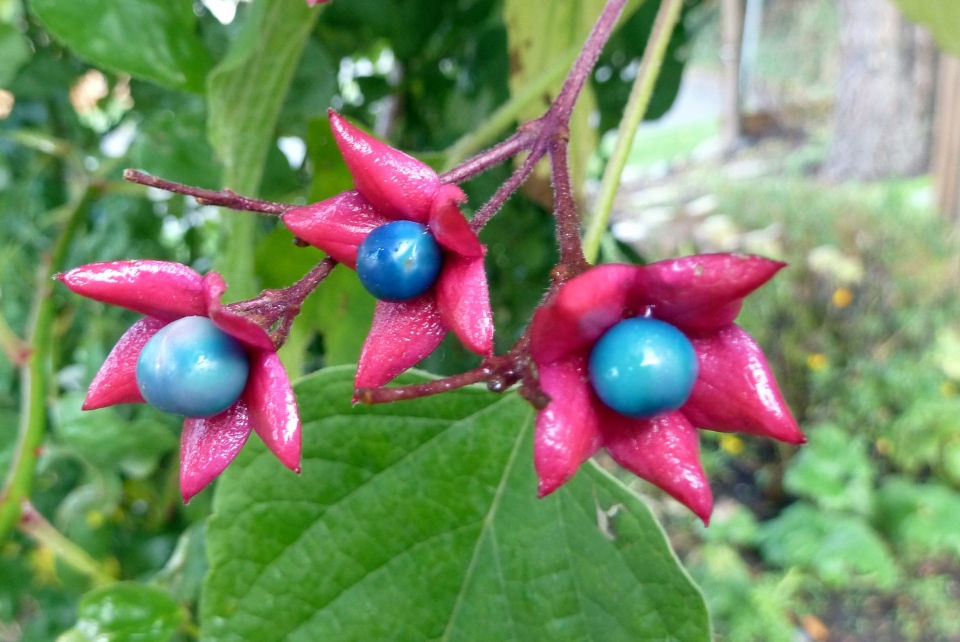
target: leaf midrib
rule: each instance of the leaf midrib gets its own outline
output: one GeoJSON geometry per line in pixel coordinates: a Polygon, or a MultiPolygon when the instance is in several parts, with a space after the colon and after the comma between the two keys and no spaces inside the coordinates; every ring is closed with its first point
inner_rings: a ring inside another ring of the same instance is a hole
{"type": "MultiPolygon", "coordinates": [[[[473,420],[480,415],[490,411],[511,400],[512,395],[508,395],[463,418],[450,423],[448,427],[440,431],[408,452],[391,464],[364,481],[334,502],[326,506],[309,527],[305,528],[294,540],[284,547],[269,562],[265,562],[245,592],[238,600],[238,604],[248,599],[251,593],[260,583],[264,576],[286,552],[297,546],[310,531],[312,527],[328,513],[357,493],[416,454],[465,422],[473,420]]],[[[484,519],[484,525],[472,555],[470,569],[474,566],[479,548],[503,491],[507,479],[516,459],[519,445],[529,426],[529,417],[524,423],[512,450],[489,511],[484,519]]],[[[366,573],[355,583],[339,592],[317,608],[317,612],[324,610],[351,588],[373,573],[366,573]]],[[[254,502],[247,505],[238,516],[262,502],[254,502]]],[[[299,630],[309,619],[288,631],[286,635],[299,630]]],[[[447,531],[431,536],[428,541],[438,536],[448,534],[454,531],[447,531]]],[[[477,522],[472,522],[453,530],[474,526],[477,522]]],[[[398,555],[424,542],[417,542],[412,546],[398,553],[398,555]]],[[[323,418],[328,419],[342,415],[338,412],[323,418]]],[[[469,580],[466,580],[461,590],[462,595],[469,580]]],[[[384,565],[395,559],[396,555],[385,561],[384,565]]],[[[261,456],[270,456],[270,453],[262,453],[261,456]]]]}
{"type": "MultiPolygon", "coordinates": [[[[474,574],[483,544],[488,534],[492,532],[495,517],[508,480],[516,462],[524,438],[530,426],[532,414],[528,412],[527,418],[519,431],[490,507],[484,519],[483,527],[472,552],[470,561],[462,584],[440,642],[448,642],[455,622],[474,574]]],[[[505,583],[501,568],[499,573],[501,584],[505,583]]],[[[511,614],[511,629],[515,628],[511,614]]]]}

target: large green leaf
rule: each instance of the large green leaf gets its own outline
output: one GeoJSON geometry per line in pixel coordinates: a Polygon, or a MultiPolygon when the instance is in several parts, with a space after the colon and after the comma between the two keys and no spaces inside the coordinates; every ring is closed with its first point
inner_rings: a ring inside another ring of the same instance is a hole
{"type": "Polygon", "coordinates": [[[212,60],[194,30],[196,21],[191,0],[86,0],[82,2],[64,2],[60,0],[32,0],[31,6],[50,31],[80,55],[103,67],[178,89],[202,91],[204,79],[212,64],[212,60]]]}
{"type": "Polygon", "coordinates": [[[954,0],[895,0],[905,15],[911,20],[931,29],[940,47],[955,56],[960,56],[960,4],[954,0]]]}
{"type": "MultiPolygon", "coordinates": [[[[208,82],[209,136],[224,165],[224,185],[242,194],[253,197],[258,193],[268,153],[275,136],[275,125],[302,52],[320,9],[309,9],[303,0],[256,0],[245,17],[241,31],[224,60],[211,72],[208,82]]],[[[227,213],[224,219],[224,246],[219,267],[230,285],[229,297],[236,299],[254,296],[258,288],[253,264],[250,260],[256,244],[257,221],[254,215],[227,213]]]]}
{"type": "Polygon", "coordinates": [[[639,498],[598,468],[587,463],[573,481],[549,498],[537,500],[532,458],[532,410],[516,395],[498,396],[475,387],[425,399],[375,407],[351,406],[352,368],[327,369],[295,385],[304,424],[304,468],[300,478],[282,469],[259,443],[249,445],[221,479],[207,536],[211,570],[204,588],[201,614],[204,637],[210,640],[520,640],[709,640],[709,627],[703,599],[675,558],[662,531],[639,498]]]}

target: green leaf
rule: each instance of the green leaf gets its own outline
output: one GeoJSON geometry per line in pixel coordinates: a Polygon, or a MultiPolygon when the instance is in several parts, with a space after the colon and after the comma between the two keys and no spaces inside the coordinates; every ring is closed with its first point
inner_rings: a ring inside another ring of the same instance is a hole
{"type": "Polygon", "coordinates": [[[353,179],[340,153],[335,140],[327,117],[313,119],[308,122],[307,147],[313,167],[313,179],[310,192],[310,202],[317,202],[333,196],[341,192],[353,189],[353,179]]]}
{"type": "MultiPolygon", "coordinates": [[[[275,125],[302,52],[320,9],[309,9],[303,0],[259,0],[251,5],[240,32],[225,58],[208,77],[209,136],[224,165],[224,185],[245,196],[257,196],[268,153],[275,136],[275,125]]],[[[258,289],[253,266],[249,259],[256,245],[257,219],[251,214],[225,213],[223,227],[223,249],[220,268],[230,286],[228,296],[235,300],[254,296],[258,289]]]]}
{"type": "Polygon", "coordinates": [[[150,174],[170,180],[208,189],[218,189],[220,181],[220,170],[206,136],[206,123],[202,105],[191,101],[180,106],[176,112],[165,110],[154,113],[143,126],[139,134],[134,140],[129,151],[129,157],[132,165],[150,174]]]}
{"type": "Polygon", "coordinates": [[[960,10],[960,3],[942,0],[895,0],[905,15],[911,20],[931,29],[938,44],[941,48],[955,56],[960,56],[960,10]]]}
{"type": "MultiPolygon", "coordinates": [[[[376,407],[351,406],[353,369],[334,367],[298,382],[296,389],[304,425],[303,474],[299,477],[283,470],[258,442],[245,449],[220,480],[207,536],[211,567],[201,603],[204,637],[220,640],[583,640],[709,640],[709,627],[703,599],[674,556],[663,533],[641,500],[592,464],[586,464],[574,480],[552,496],[538,501],[532,459],[532,410],[516,395],[499,396],[474,387],[434,397],[376,407]],[[597,526],[601,509],[613,515],[605,532],[597,526]]],[[[423,379],[407,374],[406,382],[423,379]]]]}
{"type": "Polygon", "coordinates": [[[887,480],[878,493],[877,510],[880,527],[905,548],[925,554],[948,553],[960,557],[960,496],[949,488],[933,483],[915,483],[903,477],[894,476],[887,480]]]}
{"type": "Polygon", "coordinates": [[[363,287],[354,271],[339,265],[318,290],[316,294],[317,325],[324,339],[324,354],[326,366],[339,365],[357,362],[363,344],[371,327],[376,300],[363,287]]]}
{"type": "Polygon", "coordinates": [[[120,73],[124,73],[173,88],[202,92],[204,79],[213,62],[195,32],[195,19],[192,2],[185,0],[89,0],[82,2],[63,2],[59,0],[32,0],[31,6],[49,30],[78,54],[96,64],[120,73]]]}
{"type": "Polygon", "coordinates": [[[783,567],[798,566],[813,570],[827,583],[835,587],[849,586],[852,580],[860,578],[882,587],[890,587],[897,578],[897,568],[885,544],[874,530],[861,518],[846,514],[818,510],[809,504],[800,502],[789,507],[780,516],[762,525],[760,533],[761,550],[766,561],[783,567]]]}
{"type": "Polygon", "coordinates": [[[823,425],[809,431],[810,442],[791,462],[784,478],[784,485],[787,490],[798,495],[810,497],[827,510],[851,510],[865,515],[871,509],[874,480],[878,473],[876,466],[870,459],[861,440],[853,438],[839,427],[832,425],[823,425]]]}
{"type": "Polygon", "coordinates": [[[0,23],[0,88],[6,88],[12,82],[20,68],[29,60],[31,54],[28,40],[12,26],[0,23]]]}
{"type": "Polygon", "coordinates": [[[183,612],[179,604],[165,592],[147,585],[131,582],[123,582],[92,591],[81,598],[77,625],[59,637],[57,642],[166,642],[174,636],[183,618],[183,612]]]}
{"type": "Polygon", "coordinates": [[[83,393],[71,393],[58,398],[54,413],[55,434],[58,442],[65,445],[95,466],[111,470],[120,469],[136,477],[143,477],[151,472],[160,458],[176,448],[178,441],[160,413],[147,407],[138,408],[137,417],[132,421],[124,418],[113,408],[88,411],[81,411],[83,393]]]}

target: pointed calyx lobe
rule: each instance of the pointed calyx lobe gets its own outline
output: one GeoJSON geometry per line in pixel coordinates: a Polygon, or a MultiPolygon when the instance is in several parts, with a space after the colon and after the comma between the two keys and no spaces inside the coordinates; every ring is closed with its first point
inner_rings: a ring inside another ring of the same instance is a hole
{"type": "Polygon", "coordinates": [[[83,405],[88,410],[124,403],[144,403],[136,378],[137,362],[144,347],[153,336],[172,321],[189,316],[206,316],[224,332],[240,342],[247,351],[250,367],[247,383],[239,399],[228,409],[212,417],[186,418],[181,439],[181,493],[188,500],[213,480],[233,460],[253,429],[286,467],[300,471],[300,420],[292,389],[273,342],[263,327],[220,302],[227,286],[219,273],[211,272],[203,276],[186,266],[162,261],[121,261],[82,266],[57,276],[71,291],[86,297],[148,315],[134,324],[120,339],[93,380],[83,405]]]}
{"type": "Polygon", "coordinates": [[[531,351],[544,389],[553,400],[538,416],[535,443],[535,462],[540,482],[539,495],[548,494],[571,478],[580,464],[603,446],[625,468],[665,490],[707,522],[713,500],[699,458],[696,428],[762,435],[797,445],[805,440],[785,403],[761,350],[748,334],[733,323],[744,297],[769,280],[785,264],[754,256],[717,254],[686,257],[645,266],[611,265],[598,266],[564,284],[555,297],[535,313],[531,328],[531,351]],[[622,319],[645,315],[671,324],[687,336],[697,356],[699,373],[690,396],[680,409],[638,419],[624,416],[602,404],[589,382],[588,359],[594,343],[622,319]]]}
{"type": "Polygon", "coordinates": [[[378,301],[373,324],[361,353],[356,382],[357,388],[382,386],[430,354],[451,330],[469,350],[482,355],[492,354],[494,333],[487,281],[483,263],[486,250],[460,210],[467,197],[458,186],[441,184],[437,175],[429,166],[361,131],[333,110],[329,115],[333,135],[354,181],[355,189],[318,203],[288,211],[281,218],[297,237],[317,247],[349,267],[356,269],[357,248],[373,230],[392,221],[407,220],[424,225],[442,249],[443,259],[440,273],[432,287],[417,298],[397,302],[378,301]]]}

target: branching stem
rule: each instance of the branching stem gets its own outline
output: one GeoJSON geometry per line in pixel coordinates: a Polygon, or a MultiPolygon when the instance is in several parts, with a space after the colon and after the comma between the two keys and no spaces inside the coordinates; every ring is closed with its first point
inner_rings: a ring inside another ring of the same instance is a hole
{"type": "Polygon", "coordinates": [[[299,313],[303,302],[330,273],[338,262],[328,256],[297,282],[286,288],[274,290],[265,290],[256,298],[231,304],[225,307],[234,312],[245,314],[269,331],[275,346],[278,349],[286,342],[294,319],[299,313]]]}
{"type": "MultiPolygon", "coordinates": [[[[553,177],[554,210],[561,261],[553,270],[553,280],[540,305],[554,295],[563,283],[586,270],[596,251],[585,252],[581,239],[580,220],[573,194],[568,164],[569,122],[575,103],[625,7],[627,0],[609,0],[591,31],[553,104],[541,118],[523,124],[511,137],[438,176],[442,183],[461,183],[504,162],[523,151],[529,152],[523,162],[470,221],[471,230],[478,233],[532,174],[538,162],[549,154],[553,177]]],[[[370,404],[423,397],[486,381],[489,389],[500,393],[520,382],[520,394],[540,410],[550,399],[540,387],[530,353],[530,328],[507,355],[486,357],[480,367],[461,374],[415,385],[357,389],[356,400],[370,404]]],[[[283,290],[266,290],[259,297],[228,306],[235,312],[247,314],[263,326],[274,329],[271,336],[278,347],[286,340],[293,320],[303,302],[337,263],[328,257],[299,282],[283,290]]],[[[638,111],[641,119],[683,0],[664,0],[648,45],[621,132],[621,138],[638,111]]],[[[297,206],[243,197],[229,190],[215,191],[196,188],[149,176],[129,169],[123,175],[129,181],[195,197],[201,203],[279,216],[297,206]]],[[[484,144],[515,119],[536,92],[527,91],[505,105],[471,135],[457,142],[447,153],[455,161],[484,144]]],[[[607,216],[596,216],[591,222],[591,232],[605,228],[607,216]]],[[[544,83],[555,82],[562,60],[542,78],[544,83]]]]}
{"type": "Polygon", "coordinates": [[[566,137],[556,139],[551,147],[550,154],[552,166],[554,203],[554,213],[561,258],[561,263],[566,269],[568,277],[584,272],[588,266],[582,248],[580,232],[580,219],[578,215],[576,203],[573,196],[568,165],[568,141],[566,137]]]}
{"type": "Polygon", "coordinates": [[[238,211],[248,211],[272,215],[280,215],[299,206],[291,204],[278,203],[245,197],[237,194],[228,188],[220,191],[209,190],[190,186],[152,176],[134,169],[126,169],[123,175],[125,180],[170,192],[194,197],[200,204],[226,207],[238,211]]]}

